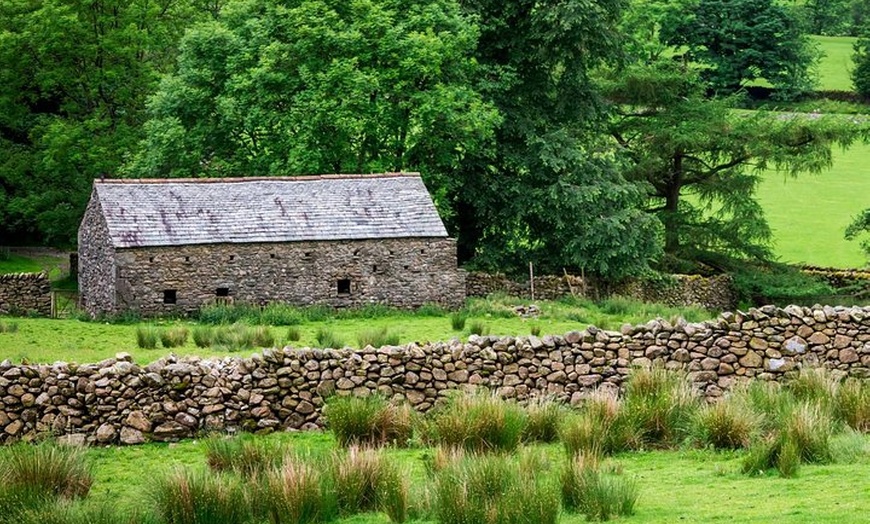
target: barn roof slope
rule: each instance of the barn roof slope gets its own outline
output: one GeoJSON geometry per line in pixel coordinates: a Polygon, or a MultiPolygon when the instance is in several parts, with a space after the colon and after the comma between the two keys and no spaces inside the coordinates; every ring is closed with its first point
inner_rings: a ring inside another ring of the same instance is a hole
{"type": "Polygon", "coordinates": [[[447,232],[419,175],[413,172],[377,175],[333,175],[290,177],[215,179],[136,179],[95,181],[94,187],[114,248],[223,243],[246,243],[422,237],[447,237],[447,232]]]}

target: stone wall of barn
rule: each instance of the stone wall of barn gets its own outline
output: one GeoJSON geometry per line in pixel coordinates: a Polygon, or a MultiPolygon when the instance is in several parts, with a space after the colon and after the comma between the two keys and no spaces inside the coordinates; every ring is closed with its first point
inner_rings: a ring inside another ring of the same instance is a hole
{"type": "Polygon", "coordinates": [[[280,302],[298,305],[325,304],[338,308],[362,306],[375,303],[413,309],[427,303],[436,303],[450,308],[461,307],[465,299],[465,273],[457,268],[455,240],[445,238],[407,238],[370,240],[243,244],[224,244],[118,249],[116,254],[117,272],[117,310],[132,310],[147,316],[177,313],[189,313],[216,301],[261,304],[280,302]]]}
{"type": "Polygon", "coordinates": [[[99,199],[92,197],[86,210],[78,232],[78,265],[79,307],[93,316],[115,314],[115,251],[112,245],[105,219],[100,209],[99,199]]]}
{"type": "Polygon", "coordinates": [[[48,276],[44,273],[18,273],[14,274],[0,274],[0,314],[27,315],[31,314],[49,316],[51,309],[51,286],[48,276]]]}
{"type": "Polygon", "coordinates": [[[620,388],[633,365],[659,364],[672,369],[684,369],[700,393],[714,399],[741,381],[754,380],[780,381],[794,375],[802,365],[823,365],[839,377],[870,378],[870,307],[765,307],[744,313],[726,313],[711,322],[672,325],[660,319],[614,332],[591,328],[559,336],[529,337],[470,337],[468,341],[353,350],[283,349],[268,350],[256,358],[199,359],[170,357],[141,367],[126,354],[95,364],[14,365],[7,361],[0,363],[0,442],[30,439],[48,432],[83,442],[136,444],[148,440],[173,440],[207,431],[242,430],[314,429],[323,426],[322,410],[324,394],[365,395],[375,393],[406,400],[421,412],[430,409],[448,390],[481,386],[520,400],[547,394],[575,404],[596,387],[620,388]]]}

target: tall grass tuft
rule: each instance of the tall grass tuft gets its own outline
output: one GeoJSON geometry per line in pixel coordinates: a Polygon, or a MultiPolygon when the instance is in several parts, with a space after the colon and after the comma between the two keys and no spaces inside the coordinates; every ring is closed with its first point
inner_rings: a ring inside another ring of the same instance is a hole
{"type": "Polygon", "coordinates": [[[253,328],[251,335],[252,342],[255,347],[270,348],[275,346],[275,338],[270,328],[267,326],[260,325],[253,328]]]}
{"type": "Polygon", "coordinates": [[[400,470],[396,464],[380,451],[352,446],[344,453],[336,454],[333,458],[333,480],[339,508],[343,515],[382,510],[387,512],[393,522],[403,522],[407,516],[408,500],[408,482],[407,475],[400,470]]]}
{"type": "Polygon", "coordinates": [[[509,452],[515,450],[520,442],[527,423],[527,414],[516,402],[505,400],[494,394],[483,392],[471,394],[458,394],[451,396],[445,404],[432,412],[426,423],[427,438],[435,443],[451,447],[460,447],[466,450],[476,452],[509,452]]]}
{"type": "Polygon", "coordinates": [[[805,367],[800,370],[798,376],[787,382],[786,387],[792,394],[796,400],[804,402],[814,402],[826,408],[833,404],[833,399],[837,389],[838,383],[833,377],[830,371],[823,367],[805,367]]]}
{"type": "Polygon", "coordinates": [[[19,327],[17,323],[15,322],[0,320],[0,333],[16,333],[19,327]]]}
{"type": "Polygon", "coordinates": [[[60,503],[35,507],[10,519],[10,514],[5,512],[0,518],[0,523],[31,524],[161,524],[152,514],[142,511],[128,511],[118,510],[113,504],[88,505],[69,503],[60,503]]]}
{"type": "Polygon", "coordinates": [[[160,519],[167,524],[244,524],[251,519],[251,505],[247,495],[238,479],[230,476],[181,470],[177,470],[161,478],[156,479],[150,492],[150,498],[160,519]]]}
{"type": "Polygon", "coordinates": [[[684,374],[666,370],[660,367],[653,367],[648,369],[637,368],[630,374],[626,386],[622,412],[626,423],[636,434],[638,438],[637,446],[671,447],[677,444],[689,433],[694,415],[699,407],[700,403],[684,374]]]}
{"type": "Polygon", "coordinates": [[[752,439],[760,430],[760,417],[743,402],[742,398],[729,395],[715,403],[703,406],[696,414],[693,431],[695,440],[702,445],[720,449],[736,449],[748,447],[752,439]]]}
{"type": "Polygon", "coordinates": [[[469,523],[492,524],[556,524],[560,510],[558,486],[543,472],[528,465],[539,464],[538,460],[515,460],[507,456],[478,455],[466,456],[454,453],[454,458],[440,468],[435,474],[434,512],[440,524],[464,524],[469,523]]]}
{"type": "Polygon", "coordinates": [[[525,407],[527,415],[527,423],[523,432],[523,440],[527,442],[553,442],[559,439],[559,427],[567,411],[564,405],[555,400],[543,397],[536,397],[528,402],[525,407]]]}
{"type": "Polygon", "coordinates": [[[183,326],[174,326],[160,331],[159,334],[161,343],[164,348],[169,348],[180,347],[184,345],[188,339],[189,333],[188,329],[183,326]]]}
{"type": "Polygon", "coordinates": [[[257,494],[257,506],[267,517],[271,524],[303,524],[325,522],[332,520],[337,516],[338,510],[336,494],[329,484],[328,475],[319,468],[298,457],[287,456],[280,467],[270,471],[258,485],[257,494]]]}
{"type": "Polygon", "coordinates": [[[328,428],[333,432],[339,444],[343,446],[357,445],[378,446],[389,444],[404,445],[412,438],[415,413],[408,404],[394,405],[377,394],[365,397],[345,396],[334,396],[328,399],[324,411],[328,428]]]}
{"type": "Polygon", "coordinates": [[[383,327],[379,329],[370,329],[360,332],[357,336],[358,344],[360,348],[364,348],[370,346],[374,348],[378,348],[386,346],[398,346],[400,338],[398,334],[394,333],[390,333],[387,327],[383,327]]]}
{"type": "Polygon", "coordinates": [[[468,330],[469,334],[473,335],[484,336],[488,335],[490,331],[489,326],[481,320],[474,320],[469,323],[468,330]]]}
{"type": "Polygon", "coordinates": [[[37,445],[21,444],[11,446],[0,453],[0,484],[4,489],[4,496],[9,497],[13,495],[27,499],[54,499],[61,498],[72,499],[86,496],[89,492],[93,481],[92,471],[82,450],[66,446],[60,446],[53,443],[42,443],[37,445]]]}
{"type": "Polygon", "coordinates": [[[216,337],[214,328],[209,326],[195,326],[192,331],[192,338],[195,345],[199,348],[206,348],[214,345],[216,337]]]}
{"type": "Polygon", "coordinates": [[[271,303],[261,309],[254,323],[276,326],[290,326],[300,324],[305,320],[304,315],[297,307],[282,303],[271,303]]]}
{"type": "Polygon", "coordinates": [[[219,436],[213,436],[204,441],[207,464],[212,471],[219,472],[232,471],[248,477],[260,475],[279,466],[283,458],[284,450],[281,446],[249,435],[243,435],[230,438],[219,436]]]}
{"type": "Polygon", "coordinates": [[[467,319],[467,315],[462,312],[455,312],[450,315],[451,328],[455,331],[464,331],[467,319]]]}
{"type": "Polygon", "coordinates": [[[582,453],[607,454],[629,448],[636,439],[631,432],[631,428],[626,426],[622,412],[621,403],[616,395],[604,390],[597,390],[586,399],[580,412],[565,419],[559,430],[559,437],[569,457],[582,453]]]}
{"type": "Polygon", "coordinates": [[[144,349],[155,349],[157,346],[160,339],[160,330],[156,326],[150,325],[141,325],[136,327],[136,339],[138,347],[144,349]]]}
{"type": "Polygon", "coordinates": [[[584,514],[589,521],[605,521],[615,516],[629,516],[633,514],[638,495],[638,489],[635,482],[618,475],[603,472],[597,456],[581,453],[569,461],[561,475],[562,501],[566,509],[584,514]]]}
{"type": "Polygon", "coordinates": [[[842,383],[836,393],[833,400],[835,417],[856,431],[870,432],[870,381],[852,378],[842,383]]]}
{"type": "Polygon", "coordinates": [[[214,346],[229,351],[236,351],[249,350],[254,347],[254,333],[251,327],[241,323],[236,323],[229,326],[218,326],[215,330],[214,346]]]}
{"type": "Polygon", "coordinates": [[[324,348],[340,349],[344,346],[344,342],[337,334],[334,330],[324,327],[319,327],[316,333],[315,338],[319,347],[324,348]]]}
{"type": "Polygon", "coordinates": [[[287,331],[287,340],[290,342],[298,342],[301,338],[301,330],[295,326],[290,326],[287,331]]]}

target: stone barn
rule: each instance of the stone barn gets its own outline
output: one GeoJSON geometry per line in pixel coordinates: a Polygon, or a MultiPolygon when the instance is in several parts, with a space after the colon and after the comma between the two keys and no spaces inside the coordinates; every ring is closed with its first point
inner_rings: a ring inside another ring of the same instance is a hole
{"type": "Polygon", "coordinates": [[[296,305],[325,304],[341,308],[376,303],[409,309],[432,302],[449,307],[461,306],[465,297],[465,274],[457,266],[455,241],[450,238],[418,173],[373,175],[335,175],[271,178],[96,180],[78,235],[80,306],[92,316],[133,311],[145,316],[193,312],[210,303],[288,303],[296,305]]]}

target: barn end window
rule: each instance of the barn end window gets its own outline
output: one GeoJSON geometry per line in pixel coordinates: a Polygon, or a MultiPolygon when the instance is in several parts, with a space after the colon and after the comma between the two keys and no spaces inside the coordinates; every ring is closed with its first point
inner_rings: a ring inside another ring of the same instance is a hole
{"type": "Polygon", "coordinates": [[[235,255],[229,255],[229,261],[233,261],[235,259],[235,255]]]}
{"type": "Polygon", "coordinates": [[[339,295],[349,295],[351,291],[351,284],[350,279],[339,279],[337,282],[337,291],[339,295]]]}
{"type": "Polygon", "coordinates": [[[163,304],[177,304],[177,290],[170,289],[163,291],[163,304]]]}
{"type": "Polygon", "coordinates": [[[220,287],[216,289],[215,295],[218,297],[228,297],[229,295],[229,288],[224,287],[220,287]]]}

